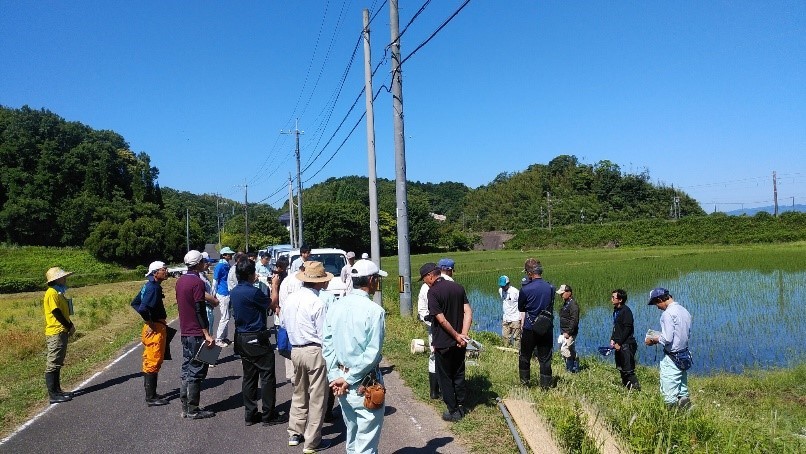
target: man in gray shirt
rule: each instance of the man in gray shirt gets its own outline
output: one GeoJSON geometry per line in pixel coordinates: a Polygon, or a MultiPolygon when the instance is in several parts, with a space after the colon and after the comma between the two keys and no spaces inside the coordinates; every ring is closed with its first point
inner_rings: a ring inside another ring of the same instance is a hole
{"type": "Polygon", "coordinates": [[[650,294],[649,305],[656,305],[663,313],[660,318],[661,326],[661,334],[653,336],[648,335],[645,340],[646,345],[662,344],[664,351],[664,357],[660,364],[660,389],[666,405],[671,408],[688,408],[690,404],[689,390],[687,383],[687,371],[692,365],[691,355],[688,349],[690,331],[692,320],[690,313],[681,305],[674,301],[668,290],[664,288],[654,288],[650,294]]]}

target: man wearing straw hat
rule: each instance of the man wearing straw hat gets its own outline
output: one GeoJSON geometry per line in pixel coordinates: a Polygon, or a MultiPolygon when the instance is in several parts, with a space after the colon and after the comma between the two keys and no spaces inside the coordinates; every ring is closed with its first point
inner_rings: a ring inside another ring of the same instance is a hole
{"type": "Polygon", "coordinates": [[[328,388],[327,367],[322,353],[323,329],[325,314],[324,302],[319,298],[319,291],[327,287],[328,282],[333,278],[333,274],[326,272],[323,263],[316,261],[306,261],[296,276],[302,283],[302,287],[287,297],[280,313],[281,324],[287,331],[292,348],[291,357],[294,371],[292,396],[288,428],[288,446],[296,446],[304,442],[303,452],[307,453],[325,449],[330,446],[330,442],[321,438],[321,431],[324,419],[328,388]]]}
{"type": "Polygon", "coordinates": [[[352,287],[348,294],[327,310],[324,326],[323,353],[327,364],[327,372],[333,394],[338,396],[346,429],[346,447],[348,453],[377,453],[385,411],[385,406],[372,410],[364,407],[364,397],[358,393],[362,383],[368,375],[378,381],[382,381],[378,368],[382,355],[382,348],[385,335],[385,311],[369,297],[380,287],[380,277],[389,275],[370,260],[363,259],[354,263],[351,272],[352,287]]]}
{"type": "Polygon", "coordinates": [[[45,322],[45,332],[47,348],[47,360],[45,372],[45,380],[51,404],[70,401],[74,397],[72,393],[62,391],[60,384],[60,370],[63,366],[67,351],[68,337],[75,332],[75,326],[70,320],[72,301],[67,299],[64,295],[67,289],[66,280],[74,272],[67,272],[58,267],[52,267],[46,271],[46,279],[48,287],[43,297],[43,307],[45,322]]]}

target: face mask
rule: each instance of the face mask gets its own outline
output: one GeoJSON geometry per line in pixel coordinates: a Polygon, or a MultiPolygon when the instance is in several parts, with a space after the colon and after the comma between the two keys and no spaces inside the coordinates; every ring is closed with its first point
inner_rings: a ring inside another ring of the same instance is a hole
{"type": "Polygon", "coordinates": [[[66,285],[58,284],[54,284],[53,286],[57,291],[58,292],[64,294],[68,288],[66,285]]]}

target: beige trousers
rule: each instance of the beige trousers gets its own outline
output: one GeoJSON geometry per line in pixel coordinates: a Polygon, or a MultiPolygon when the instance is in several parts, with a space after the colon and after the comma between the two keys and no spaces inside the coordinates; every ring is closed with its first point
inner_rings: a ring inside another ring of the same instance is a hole
{"type": "Polygon", "coordinates": [[[317,346],[306,346],[304,347],[293,347],[291,351],[291,360],[294,367],[293,390],[289,415],[288,436],[298,434],[304,437],[304,448],[315,448],[321,443],[321,431],[323,423],[328,389],[327,370],[321,347],[317,346]]]}

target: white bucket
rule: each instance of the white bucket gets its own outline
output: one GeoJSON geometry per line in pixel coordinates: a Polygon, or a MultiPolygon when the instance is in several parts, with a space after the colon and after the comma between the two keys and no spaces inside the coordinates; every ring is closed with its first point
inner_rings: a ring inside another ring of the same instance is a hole
{"type": "Polygon", "coordinates": [[[422,339],[412,339],[410,346],[412,354],[423,353],[426,351],[425,341],[422,339]]]}

